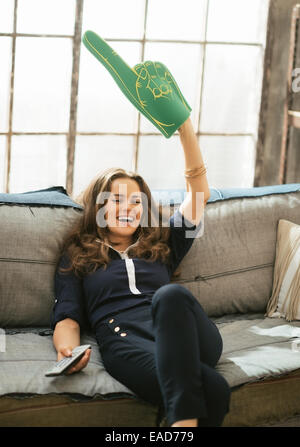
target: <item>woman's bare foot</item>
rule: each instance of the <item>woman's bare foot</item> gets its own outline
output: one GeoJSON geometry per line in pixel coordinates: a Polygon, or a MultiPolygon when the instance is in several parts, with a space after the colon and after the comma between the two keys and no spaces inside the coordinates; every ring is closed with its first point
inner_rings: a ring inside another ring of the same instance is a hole
{"type": "Polygon", "coordinates": [[[180,420],[175,422],[170,426],[173,427],[197,427],[198,425],[198,419],[188,419],[184,420],[180,420]]]}

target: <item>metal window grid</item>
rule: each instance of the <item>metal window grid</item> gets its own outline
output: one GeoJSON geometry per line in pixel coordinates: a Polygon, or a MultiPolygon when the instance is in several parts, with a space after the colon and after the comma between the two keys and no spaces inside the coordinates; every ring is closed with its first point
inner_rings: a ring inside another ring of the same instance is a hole
{"type": "MultiPolygon", "coordinates": [[[[0,37],[7,36],[12,38],[10,86],[8,128],[8,132],[0,132],[0,135],[7,136],[5,159],[4,192],[9,192],[10,169],[11,153],[11,141],[13,135],[65,135],[67,139],[67,158],[66,189],[69,195],[72,195],[73,190],[74,162],[76,135],[103,135],[134,136],[136,137],[132,163],[132,169],[135,173],[137,169],[139,142],[140,135],[147,136],[161,136],[156,132],[140,132],[140,121],[141,113],[138,114],[137,132],[133,133],[101,132],[78,132],[76,123],[77,109],[80,54],[81,44],[82,20],[84,0],[76,0],[76,7],[74,31],[74,35],[16,33],[17,23],[18,0],[14,0],[13,33],[0,33],[0,37]],[[73,43],[73,58],[71,88],[69,130],[68,132],[14,132],[12,128],[12,123],[14,99],[14,85],[16,42],[16,37],[57,38],[63,38],[72,39],[73,43]]],[[[256,143],[257,138],[256,134],[243,132],[238,133],[222,132],[200,132],[200,123],[202,106],[203,90],[203,76],[205,67],[206,45],[231,45],[254,46],[263,48],[262,43],[244,42],[216,41],[210,41],[206,40],[207,32],[209,4],[209,0],[207,0],[205,18],[205,33],[204,40],[178,40],[150,39],[146,38],[147,20],[148,4],[148,0],[145,0],[144,25],[143,39],[104,39],[108,42],[120,41],[127,42],[136,42],[141,43],[141,58],[140,63],[144,61],[145,42],[176,43],[203,45],[201,82],[200,87],[200,102],[199,113],[197,121],[196,135],[217,136],[251,136],[256,143]]]]}

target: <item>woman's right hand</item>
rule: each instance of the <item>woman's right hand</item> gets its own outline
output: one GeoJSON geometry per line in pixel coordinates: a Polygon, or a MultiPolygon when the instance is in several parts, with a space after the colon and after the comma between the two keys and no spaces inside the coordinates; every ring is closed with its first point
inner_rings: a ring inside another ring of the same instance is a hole
{"type": "MultiPolygon", "coordinates": [[[[87,350],[83,356],[78,362],[74,364],[69,368],[68,368],[64,374],[69,375],[78,372],[86,367],[90,358],[91,350],[92,349],[87,349],[87,350]]],[[[76,346],[72,347],[65,347],[60,349],[57,353],[57,361],[59,361],[65,357],[70,357],[72,354],[72,349],[76,346]]]]}

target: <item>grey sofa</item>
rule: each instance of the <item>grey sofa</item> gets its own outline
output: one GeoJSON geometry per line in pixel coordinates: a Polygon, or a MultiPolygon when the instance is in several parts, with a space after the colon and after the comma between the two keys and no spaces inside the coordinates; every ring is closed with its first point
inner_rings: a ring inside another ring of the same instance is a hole
{"type": "MultiPolygon", "coordinates": [[[[282,218],[300,224],[300,184],[289,184],[245,189],[219,190],[211,187],[211,196],[205,209],[203,235],[195,240],[191,249],[181,263],[181,276],[177,281],[189,289],[200,302],[210,317],[218,324],[224,343],[223,353],[216,368],[226,378],[232,390],[230,410],[222,426],[254,426],[277,422],[300,413],[300,353],[292,349],[292,344],[300,335],[300,322],[264,317],[266,306],[271,295],[278,219],[282,218]]],[[[166,418],[156,407],[140,399],[105,371],[93,333],[81,333],[81,343],[92,343],[91,361],[84,370],[75,375],[47,378],[43,374],[57,360],[50,327],[50,315],[54,302],[53,279],[57,254],[68,228],[81,216],[82,208],[68,197],[63,187],[54,187],[49,189],[19,194],[0,194],[0,421],[0,426],[39,426],[166,427],[166,418]]],[[[184,198],[184,190],[152,191],[154,198],[164,207],[170,200],[175,211],[184,198]]]]}

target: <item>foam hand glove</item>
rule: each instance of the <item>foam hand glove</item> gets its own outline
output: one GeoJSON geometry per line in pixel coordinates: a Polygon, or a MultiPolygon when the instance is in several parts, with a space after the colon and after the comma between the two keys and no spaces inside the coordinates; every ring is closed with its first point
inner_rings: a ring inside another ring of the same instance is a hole
{"type": "Polygon", "coordinates": [[[147,61],[137,64],[132,68],[100,37],[95,33],[91,31],[86,31],[83,37],[83,42],[86,47],[104,66],[110,73],[122,91],[133,105],[149,120],[153,123],[166,138],[170,138],[174,133],[188,118],[192,109],[186,101],[181,92],[175,80],[166,66],[160,62],[147,61]]]}

